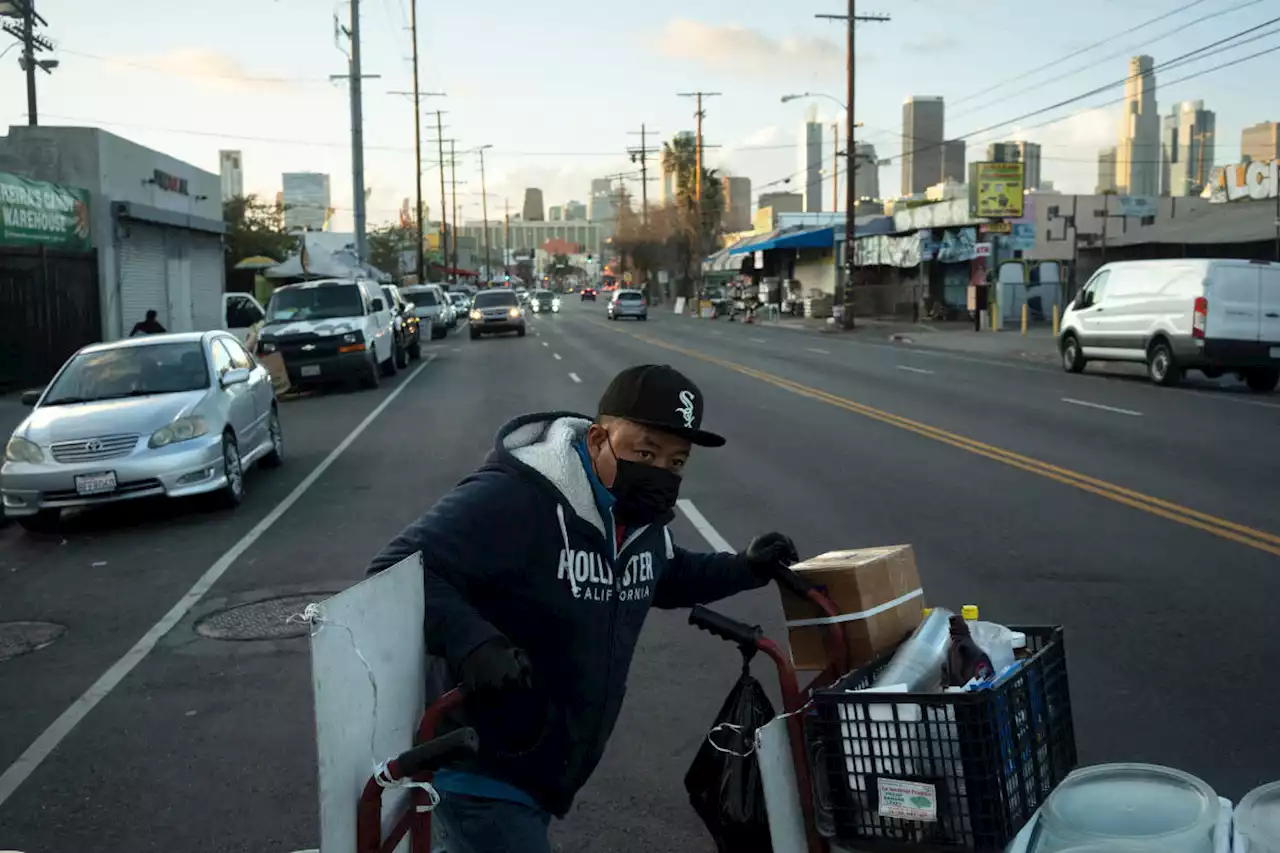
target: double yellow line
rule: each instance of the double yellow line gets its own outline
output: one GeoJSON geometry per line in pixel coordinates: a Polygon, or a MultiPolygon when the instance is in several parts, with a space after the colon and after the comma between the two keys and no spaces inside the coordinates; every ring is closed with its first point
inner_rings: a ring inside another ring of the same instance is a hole
{"type": "Polygon", "coordinates": [[[623,332],[647,343],[726,368],[804,397],[819,401],[954,447],[1099,496],[1119,503],[1280,557],[1280,536],[1233,522],[1077,472],[894,414],[772,374],[641,334],[623,332]]]}

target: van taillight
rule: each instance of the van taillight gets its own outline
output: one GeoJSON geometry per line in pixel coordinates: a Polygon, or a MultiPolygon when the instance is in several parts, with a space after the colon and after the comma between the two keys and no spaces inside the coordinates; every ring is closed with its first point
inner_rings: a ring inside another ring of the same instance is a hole
{"type": "Polygon", "coordinates": [[[1208,303],[1206,297],[1196,297],[1194,305],[1192,335],[1195,338],[1204,338],[1207,319],[1208,303]]]}

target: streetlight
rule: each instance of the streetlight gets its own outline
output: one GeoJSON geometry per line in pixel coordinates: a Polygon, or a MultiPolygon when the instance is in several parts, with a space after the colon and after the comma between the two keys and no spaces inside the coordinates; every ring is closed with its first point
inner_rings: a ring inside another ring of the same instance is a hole
{"type": "Polygon", "coordinates": [[[791,101],[806,98],[825,98],[832,101],[837,104],[843,109],[847,110],[847,105],[836,97],[823,93],[816,93],[804,92],[806,93],[784,95],[780,99],[782,103],[787,103],[791,101]]]}

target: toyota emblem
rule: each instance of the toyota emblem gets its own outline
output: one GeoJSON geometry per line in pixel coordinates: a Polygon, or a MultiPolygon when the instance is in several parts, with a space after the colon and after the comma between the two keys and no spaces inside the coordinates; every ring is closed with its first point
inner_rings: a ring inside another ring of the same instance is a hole
{"type": "Polygon", "coordinates": [[[85,450],[90,453],[97,453],[102,451],[103,445],[101,441],[96,439],[91,439],[85,442],[85,450]]]}

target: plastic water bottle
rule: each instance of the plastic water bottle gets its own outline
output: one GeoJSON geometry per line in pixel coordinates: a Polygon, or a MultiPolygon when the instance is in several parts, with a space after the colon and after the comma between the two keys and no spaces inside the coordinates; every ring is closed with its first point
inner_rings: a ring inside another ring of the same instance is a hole
{"type": "Polygon", "coordinates": [[[943,688],[943,671],[951,645],[950,620],[954,613],[944,608],[933,608],[907,640],[902,644],[872,685],[878,687],[905,684],[908,692],[941,692],[943,688]]]}

